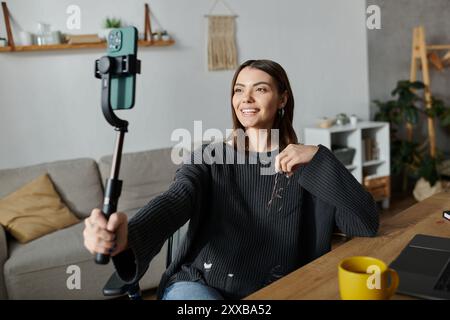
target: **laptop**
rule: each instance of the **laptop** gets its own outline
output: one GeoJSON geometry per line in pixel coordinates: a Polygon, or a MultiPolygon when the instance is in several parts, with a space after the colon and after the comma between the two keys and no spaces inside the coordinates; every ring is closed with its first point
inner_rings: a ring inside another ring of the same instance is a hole
{"type": "Polygon", "coordinates": [[[403,250],[399,256],[391,263],[390,267],[398,272],[400,281],[397,293],[413,296],[426,299],[450,299],[450,238],[444,238],[425,235],[421,234],[417,234],[403,250]]]}

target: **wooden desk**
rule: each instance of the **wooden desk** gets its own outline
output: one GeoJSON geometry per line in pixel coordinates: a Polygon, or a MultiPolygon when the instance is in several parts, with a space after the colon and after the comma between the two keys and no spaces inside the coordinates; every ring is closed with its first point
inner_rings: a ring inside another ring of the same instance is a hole
{"type": "MultiPolygon", "coordinates": [[[[310,299],[340,299],[338,284],[338,265],[341,260],[347,257],[360,255],[376,257],[389,264],[398,256],[401,251],[415,235],[419,233],[437,236],[450,237],[450,222],[442,218],[442,211],[450,209],[450,192],[443,192],[414,205],[382,223],[377,237],[371,238],[355,238],[308,264],[266,287],[252,294],[245,299],[256,299],[261,300],[274,299],[293,300],[310,299]]],[[[396,294],[392,299],[412,299],[407,296],[396,294]]]]}

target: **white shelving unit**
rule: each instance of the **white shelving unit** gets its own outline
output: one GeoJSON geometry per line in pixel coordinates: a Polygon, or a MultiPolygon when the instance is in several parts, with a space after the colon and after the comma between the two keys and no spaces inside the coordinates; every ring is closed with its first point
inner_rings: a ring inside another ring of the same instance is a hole
{"type": "MultiPolygon", "coordinates": [[[[346,167],[360,183],[364,183],[364,177],[378,178],[390,176],[390,146],[389,123],[385,122],[378,122],[365,121],[352,125],[338,125],[328,128],[321,128],[314,126],[304,128],[304,143],[314,145],[321,144],[333,151],[333,146],[347,147],[355,149],[355,155],[351,164],[346,165],[346,167]],[[363,141],[368,137],[375,141],[378,148],[378,158],[367,160],[365,158],[365,145],[363,141]]],[[[389,207],[389,197],[377,200],[383,200],[383,207],[389,207]]]]}

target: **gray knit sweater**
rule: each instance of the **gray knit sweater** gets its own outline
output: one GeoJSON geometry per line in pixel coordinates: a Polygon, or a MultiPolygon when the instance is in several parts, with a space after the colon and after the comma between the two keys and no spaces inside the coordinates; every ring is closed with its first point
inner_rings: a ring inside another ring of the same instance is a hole
{"type": "Polygon", "coordinates": [[[158,290],[158,299],[162,296],[165,288],[175,281],[199,281],[217,289],[227,298],[238,299],[246,296],[331,250],[331,238],[335,225],[348,236],[375,236],[380,225],[377,207],[372,197],[326,147],[320,145],[318,151],[308,164],[300,167],[292,177],[288,178],[281,174],[275,174],[270,166],[276,154],[240,153],[224,143],[213,152],[205,152],[205,146],[192,154],[191,164],[184,164],[176,173],[175,178],[168,191],[153,199],[129,221],[129,249],[112,259],[119,275],[125,282],[134,282],[142,277],[152,259],[159,251],[167,238],[189,220],[189,228],[174,260],[163,275],[158,290]],[[239,164],[228,164],[233,160],[239,164]]]}

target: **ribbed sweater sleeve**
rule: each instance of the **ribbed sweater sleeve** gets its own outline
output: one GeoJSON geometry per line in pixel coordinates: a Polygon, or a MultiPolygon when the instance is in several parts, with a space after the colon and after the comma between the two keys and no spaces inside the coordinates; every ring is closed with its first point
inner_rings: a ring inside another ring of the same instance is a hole
{"type": "Polygon", "coordinates": [[[376,203],[372,197],[334,155],[329,149],[319,144],[318,151],[309,163],[305,165],[299,178],[299,183],[309,192],[323,201],[335,207],[335,219],[337,227],[343,232],[350,236],[375,236],[379,226],[379,215],[376,203]]]}
{"type": "Polygon", "coordinates": [[[128,228],[128,247],[129,249],[113,258],[114,263],[118,274],[121,279],[129,284],[138,281],[144,274],[153,258],[161,249],[166,239],[191,218],[191,214],[195,211],[195,206],[201,202],[205,188],[207,188],[209,179],[209,167],[204,164],[185,164],[177,170],[174,181],[167,191],[151,200],[148,204],[139,210],[133,218],[129,221],[128,228]]]}

